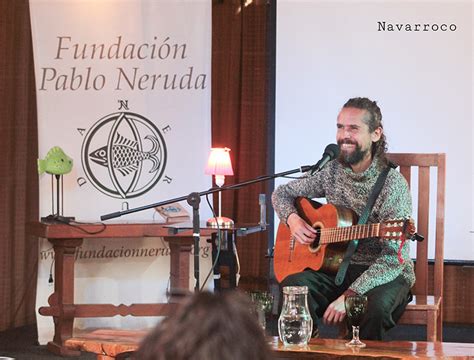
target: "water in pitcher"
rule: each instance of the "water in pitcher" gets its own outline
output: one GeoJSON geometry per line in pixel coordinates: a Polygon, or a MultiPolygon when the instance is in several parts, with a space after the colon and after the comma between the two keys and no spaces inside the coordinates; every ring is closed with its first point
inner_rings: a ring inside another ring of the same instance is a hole
{"type": "Polygon", "coordinates": [[[278,322],[278,327],[280,339],[285,346],[292,345],[305,346],[310,339],[313,325],[313,321],[310,315],[307,303],[307,298],[308,288],[305,286],[291,286],[283,288],[284,301],[282,310],[278,322]]]}

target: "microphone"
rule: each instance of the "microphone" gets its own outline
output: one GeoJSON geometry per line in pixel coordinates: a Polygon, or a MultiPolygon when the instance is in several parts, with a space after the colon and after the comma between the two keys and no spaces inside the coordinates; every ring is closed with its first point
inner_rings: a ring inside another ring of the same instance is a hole
{"type": "Polygon", "coordinates": [[[318,172],[330,161],[338,157],[339,153],[339,146],[335,144],[328,144],[325,149],[321,159],[314,165],[309,167],[304,165],[301,169],[302,172],[310,171],[310,175],[312,175],[317,172],[318,172]]]}

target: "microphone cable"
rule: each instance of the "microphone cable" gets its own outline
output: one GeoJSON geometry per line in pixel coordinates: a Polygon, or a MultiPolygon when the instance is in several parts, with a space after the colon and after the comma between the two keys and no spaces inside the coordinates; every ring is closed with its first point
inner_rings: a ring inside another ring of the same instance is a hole
{"type": "MultiPolygon", "coordinates": [[[[217,231],[217,248],[216,257],[209,272],[206,277],[200,289],[200,291],[202,291],[206,285],[211,275],[214,271],[219,259],[220,255],[222,239],[221,238],[221,233],[218,221],[217,220],[217,216],[213,207],[210,202],[208,194],[206,194],[206,200],[210,209],[212,212],[214,219],[216,219],[217,231]]],[[[211,246],[211,258],[212,256],[212,244],[211,246]]]]}

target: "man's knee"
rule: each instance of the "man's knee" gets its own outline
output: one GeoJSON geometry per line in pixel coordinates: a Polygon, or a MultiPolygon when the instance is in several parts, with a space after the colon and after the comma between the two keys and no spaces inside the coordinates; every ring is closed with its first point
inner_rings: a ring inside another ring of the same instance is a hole
{"type": "Polygon", "coordinates": [[[365,339],[372,340],[382,340],[385,332],[395,326],[395,323],[392,316],[392,311],[390,306],[382,301],[373,301],[371,304],[369,301],[368,310],[363,321],[361,328],[361,337],[365,339]]]}
{"type": "Polygon", "coordinates": [[[369,322],[383,323],[385,319],[391,316],[391,312],[389,306],[380,301],[379,302],[375,302],[369,303],[366,315],[366,321],[369,322]]]}

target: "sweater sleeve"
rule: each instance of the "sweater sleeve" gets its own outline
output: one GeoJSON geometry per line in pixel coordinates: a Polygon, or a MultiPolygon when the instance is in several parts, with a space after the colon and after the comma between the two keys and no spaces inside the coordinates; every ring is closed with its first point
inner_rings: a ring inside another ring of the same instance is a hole
{"type": "MultiPolygon", "coordinates": [[[[400,263],[398,257],[399,241],[390,241],[382,239],[375,239],[372,241],[380,241],[381,251],[379,255],[364,273],[351,284],[350,289],[360,294],[363,294],[376,287],[392,281],[402,273],[404,267],[411,263],[409,252],[409,241],[406,241],[403,247],[402,252],[403,263],[400,263]]],[[[411,196],[405,179],[397,172],[393,170],[392,181],[385,185],[380,197],[377,201],[381,202],[379,217],[381,221],[400,219],[408,219],[411,215],[412,207],[411,196]]]]}
{"type": "Polygon", "coordinates": [[[291,181],[286,184],[278,186],[272,195],[272,204],[280,220],[286,223],[287,219],[290,214],[298,212],[295,206],[295,201],[297,197],[317,198],[325,196],[324,184],[326,183],[326,179],[330,172],[330,166],[326,166],[322,171],[310,176],[291,181]]]}

